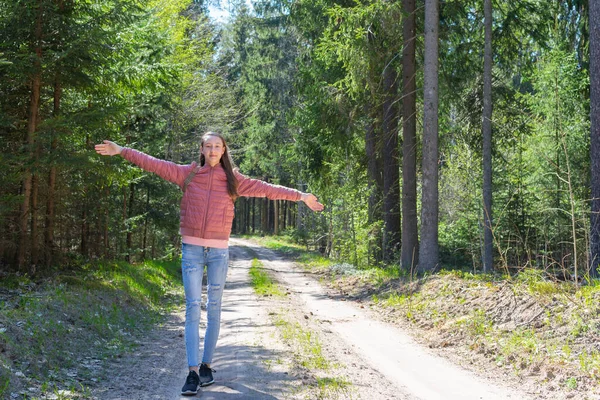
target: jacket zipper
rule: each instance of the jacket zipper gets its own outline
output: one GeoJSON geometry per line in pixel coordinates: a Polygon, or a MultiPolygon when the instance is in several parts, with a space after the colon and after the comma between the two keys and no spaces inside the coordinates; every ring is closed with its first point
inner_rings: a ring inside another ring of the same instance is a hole
{"type": "Polygon", "coordinates": [[[210,169],[209,181],[208,190],[208,195],[206,205],[205,213],[204,213],[201,238],[205,238],[206,227],[207,217],[209,209],[210,200],[212,189],[212,182],[214,167],[211,166],[210,169]]]}

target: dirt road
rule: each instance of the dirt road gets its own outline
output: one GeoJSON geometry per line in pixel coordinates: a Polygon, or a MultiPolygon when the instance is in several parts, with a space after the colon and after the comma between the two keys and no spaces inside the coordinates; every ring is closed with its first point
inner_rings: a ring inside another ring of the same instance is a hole
{"type": "MultiPolygon", "coordinates": [[[[231,262],[224,296],[221,333],[213,365],[216,370],[214,385],[202,389],[195,398],[212,399],[321,399],[481,400],[527,399],[526,395],[495,385],[439,358],[417,344],[404,332],[375,320],[369,311],[331,295],[311,276],[295,268],[293,262],[283,259],[271,251],[244,240],[231,239],[231,262]],[[253,258],[258,258],[283,289],[285,296],[257,297],[251,287],[248,271],[253,258]]],[[[131,358],[119,360],[107,375],[100,390],[92,391],[92,397],[99,399],[185,399],[179,392],[186,375],[183,335],[183,311],[174,314],[166,325],[152,333],[131,358]]]]}

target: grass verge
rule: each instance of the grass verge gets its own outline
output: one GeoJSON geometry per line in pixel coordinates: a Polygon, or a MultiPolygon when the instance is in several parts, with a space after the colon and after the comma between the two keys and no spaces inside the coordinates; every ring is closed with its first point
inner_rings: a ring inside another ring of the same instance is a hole
{"type": "Polygon", "coordinates": [[[40,282],[35,282],[23,276],[5,275],[0,281],[0,398],[91,398],[89,388],[102,384],[104,362],[109,359],[122,356],[136,348],[138,339],[154,325],[161,322],[174,305],[183,302],[180,286],[179,264],[175,262],[163,263],[149,262],[133,265],[122,262],[87,264],[68,274],[60,274],[40,282]]]}
{"type": "Polygon", "coordinates": [[[432,347],[470,350],[471,364],[491,370],[495,368],[517,377],[524,387],[533,392],[562,393],[572,398],[589,399],[600,394],[600,283],[575,288],[572,283],[553,280],[541,270],[527,269],[510,279],[504,276],[491,274],[475,274],[458,270],[444,271],[415,280],[397,268],[373,268],[361,270],[329,260],[319,260],[319,256],[291,243],[284,238],[261,238],[260,243],[274,250],[282,250],[293,257],[304,269],[321,273],[329,278],[329,285],[350,298],[369,302],[372,308],[381,312],[382,318],[394,323],[406,321],[419,330],[419,337],[432,347]]]}
{"type": "Polygon", "coordinates": [[[257,258],[253,259],[249,273],[251,277],[254,290],[258,295],[265,296],[277,296],[281,297],[285,295],[283,291],[275,284],[264,269],[262,264],[257,258]]]}
{"type": "MultiPolygon", "coordinates": [[[[338,398],[348,398],[351,382],[342,376],[330,376],[332,371],[336,368],[324,355],[320,338],[316,331],[303,327],[299,322],[293,321],[290,317],[293,313],[286,311],[275,313],[270,313],[271,318],[284,342],[291,348],[294,367],[316,376],[311,384],[312,390],[309,398],[323,399],[338,398]]],[[[253,288],[258,295],[267,296],[271,295],[285,298],[285,293],[272,279],[264,269],[262,264],[259,260],[253,259],[249,272],[253,288]]]]}

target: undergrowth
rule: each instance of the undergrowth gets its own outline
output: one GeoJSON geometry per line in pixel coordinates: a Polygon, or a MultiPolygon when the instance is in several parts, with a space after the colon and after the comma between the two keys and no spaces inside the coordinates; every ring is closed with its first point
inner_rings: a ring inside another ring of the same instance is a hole
{"type": "Polygon", "coordinates": [[[104,362],[108,359],[122,356],[136,347],[136,339],[153,326],[163,320],[164,316],[174,305],[182,303],[181,290],[177,290],[181,282],[178,262],[165,263],[145,262],[136,266],[118,261],[84,265],[75,271],[57,274],[40,282],[36,282],[25,276],[5,275],[0,282],[0,398],[40,398],[48,396],[90,398],[89,387],[102,384],[104,362]]]}

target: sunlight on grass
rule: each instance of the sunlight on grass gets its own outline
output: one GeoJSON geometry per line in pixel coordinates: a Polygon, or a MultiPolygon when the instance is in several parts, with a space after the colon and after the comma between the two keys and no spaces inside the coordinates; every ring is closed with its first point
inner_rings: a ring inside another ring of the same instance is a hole
{"type": "Polygon", "coordinates": [[[274,283],[266,271],[264,270],[263,265],[260,261],[255,258],[252,262],[249,272],[254,290],[258,295],[265,296],[285,296],[284,292],[274,283]]]}
{"type": "Polygon", "coordinates": [[[283,339],[287,343],[294,349],[295,356],[299,364],[309,369],[329,370],[332,367],[330,362],[326,359],[322,353],[322,348],[319,337],[312,332],[302,328],[299,323],[292,323],[288,321],[282,316],[278,315],[274,322],[275,326],[277,326],[283,339]]]}
{"type": "Polygon", "coordinates": [[[337,397],[349,394],[349,389],[351,386],[351,382],[343,377],[325,377],[323,378],[317,378],[317,386],[319,391],[318,398],[329,398],[333,396],[337,397]]]}

